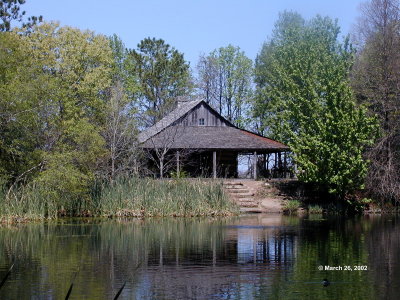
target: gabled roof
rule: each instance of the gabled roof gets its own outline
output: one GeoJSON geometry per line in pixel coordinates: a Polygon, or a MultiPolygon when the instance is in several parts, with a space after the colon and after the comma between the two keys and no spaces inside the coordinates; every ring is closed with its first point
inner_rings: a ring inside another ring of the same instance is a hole
{"type": "Polygon", "coordinates": [[[174,110],[159,121],[154,125],[139,133],[138,138],[138,143],[142,143],[146,141],[160,132],[164,129],[171,125],[176,121],[185,115],[204,100],[196,100],[194,101],[186,101],[178,102],[178,106],[174,110]]]}
{"type": "Polygon", "coordinates": [[[274,140],[258,135],[251,132],[234,127],[228,126],[170,126],[155,136],[143,143],[141,147],[149,149],[156,148],[181,149],[213,150],[221,149],[244,151],[255,151],[267,153],[269,152],[289,150],[287,146],[274,140]]]}
{"type": "Polygon", "coordinates": [[[284,150],[289,150],[289,147],[279,142],[237,127],[223,117],[219,114],[203,100],[178,102],[178,106],[174,110],[151,127],[145,130],[138,135],[138,140],[142,148],[196,149],[226,149],[242,151],[250,150],[268,152],[284,150]],[[179,119],[183,118],[200,104],[204,104],[207,108],[217,115],[227,126],[189,126],[175,125],[179,119]]]}

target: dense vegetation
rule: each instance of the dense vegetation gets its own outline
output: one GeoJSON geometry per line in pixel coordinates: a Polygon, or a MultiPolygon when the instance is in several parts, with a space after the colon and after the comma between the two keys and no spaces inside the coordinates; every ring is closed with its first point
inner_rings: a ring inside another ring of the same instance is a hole
{"type": "MultiPolygon", "coordinates": [[[[107,194],[111,206],[116,201],[110,190],[122,191],[127,182],[120,178],[139,177],[148,173],[143,167],[144,155],[138,149],[135,137],[138,131],[153,124],[173,108],[177,97],[201,96],[225,117],[237,125],[272,137],[287,143],[293,150],[293,160],[297,165],[300,179],[341,200],[366,187],[370,196],[384,204],[398,204],[400,188],[399,125],[399,55],[397,51],[400,39],[397,27],[400,12],[397,0],[373,0],[364,6],[358,40],[354,39],[355,48],[348,39],[338,39],[340,29],[335,21],[318,16],[308,21],[295,13],[282,13],[271,37],[265,42],[254,64],[238,47],[229,45],[200,56],[196,75],[192,74],[184,55],[161,39],[144,38],[135,49],[127,49],[117,35],[109,37],[65,26],[61,28],[56,22],[42,23],[42,17],[31,17],[25,22],[20,7],[25,1],[1,1],[0,54],[0,177],[2,214],[54,216],[65,211],[69,214],[81,214],[86,210],[95,211],[93,203],[104,205],[107,194]],[[99,181],[104,183],[103,195],[93,194],[99,181]],[[29,204],[34,202],[41,213],[32,213],[29,204]],[[13,28],[12,21],[24,22],[22,28],[13,28]]],[[[152,187],[160,191],[164,188],[153,183],[152,187]]],[[[116,213],[116,209],[106,208],[116,213]]]]}
{"type": "Polygon", "coordinates": [[[297,13],[283,13],[278,20],[273,36],[262,48],[256,62],[256,73],[257,95],[255,99],[254,112],[260,118],[262,126],[274,137],[286,143],[294,152],[293,157],[297,164],[299,172],[298,176],[300,180],[317,184],[319,189],[325,190],[341,198],[346,194],[362,187],[367,165],[363,157],[364,149],[373,143],[377,132],[375,119],[367,115],[366,108],[356,105],[349,83],[348,75],[352,62],[352,50],[346,39],[343,43],[338,42],[339,26],[329,18],[317,17],[307,22],[297,13]]]}
{"type": "Polygon", "coordinates": [[[238,207],[229,200],[223,190],[221,182],[199,180],[158,180],[147,178],[132,178],[119,179],[112,182],[105,181],[101,182],[97,181],[91,188],[85,202],[78,198],[72,198],[70,193],[53,197],[46,192],[47,186],[39,183],[29,183],[8,191],[0,191],[0,222],[22,222],[28,220],[37,220],[62,216],[75,216],[90,217],[97,216],[112,217],[116,216],[123,217],[176,216],[216,216],[238,214],[238,207]]]}

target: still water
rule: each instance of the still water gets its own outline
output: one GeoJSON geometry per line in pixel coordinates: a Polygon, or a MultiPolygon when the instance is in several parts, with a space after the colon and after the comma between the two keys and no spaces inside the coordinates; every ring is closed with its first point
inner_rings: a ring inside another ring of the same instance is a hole
{"type": "Polygon", "coordinates": [[[33,224],[0,227],[0,281],[5,275],[10,265],[15,264],[10,276],[0,291],[0,299],[64,299],[71,284],[73,288],[70,299],[113,299],[121,286],[126,283],[119,299],[400,299],[400,217],[367,216],[352,219],[313,217],[288,217],[277,215],[253,215],[230,218],[122,220],[66,220],[55,223],[33,224]],[[322,282],[326,277],[330,285],[324,286],[322,282]],[[326,270],[328,266],[337,270],[326,270]]]}

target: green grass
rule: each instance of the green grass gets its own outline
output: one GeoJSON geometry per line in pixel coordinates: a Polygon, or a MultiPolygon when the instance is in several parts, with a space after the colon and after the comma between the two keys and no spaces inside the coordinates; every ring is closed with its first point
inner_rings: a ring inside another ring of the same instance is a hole
{"type": "Polygon", "coordinates": [[[309,205],[308,208],[308,213],[311,214],[322,214],[323,212],[323,208],[321,206],[317,205],[309,205]]]}
{"type": "Polygon", "coordinates": [[[100,192],[96,199],[99,215],[116,216],[194,216],[217,215],[228,215],[237,212],[237,207],[229,201],[223,190],[222,183],[195,179],[153,180],[155,179],[128,178],[130,179],[121,179],[112,184],[105,184],[100,187],[100,192]]]}
{"type": "Polygon", "coordinates": [[[57,215],[57,203],[50,199],[44,198],[40,188],[36,185],[28,184],[29,185],[14,187],[11,189],[7,189],[4,187],[0,188],[0,222],[22,222],[28,220],[36,220],[54,217],[57,215]]]}
{"type": "Polygon", "coordinates": [[[72,198],[66,192],[65,195],[54,194],[43,186],[31,184],[14,188],[10,190],[4,188],[0,189],[0,222],[23,222],[29,220],[53,219],[62,216],[101,216],[138,217],[161,216],[198,216],[229,215],[238,213],[238,208],[227,197],[223,190],[222,183],[214,181],[195,179],[185,179],[157,180],[145,178],[125,178],[109,183],[98,183],[92,187],[90,195],[72,198]]]}
{"type": "Polygon", "coordinates": [[[300,208],[301,202],[297,200],[287,200],[284,204],[283,208],[283,212],[286,214],[293,215],[291,214],[296,214],[299,208],[300,208]]]}

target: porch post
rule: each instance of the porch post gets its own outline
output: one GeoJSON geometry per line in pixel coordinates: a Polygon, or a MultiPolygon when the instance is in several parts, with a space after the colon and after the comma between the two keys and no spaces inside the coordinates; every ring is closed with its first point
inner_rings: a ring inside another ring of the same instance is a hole
{"type": "Polygon", "coordinates": [[[284,155],[284,178],[287,178],[287,155],[285,150],[284,155]]]}
{"type": "Polygon", "coordinates": [[[213,151],[213,178],[215,179],[217,178],[216,169],[217,169],[216,166],[216,151],[213,151]]]}
{"type": "Polygon", "coordinates": [[[176,168],[177,176],[180,177],[180,153],[178,149],[176,152],[176,168]]]}
{"type": "Polygon", "coordinates": [[[267,168],[266,163],[267,159],[266,161],[266,155],[264,152],[263,157],[263,173],[266,174],[267,168]]]}
{"type": "Polygon", "coordinates": [[[257,177],[257,153],[258,152],[254,151],[253,160],[253,179],[256,179],[257,177]]]}

